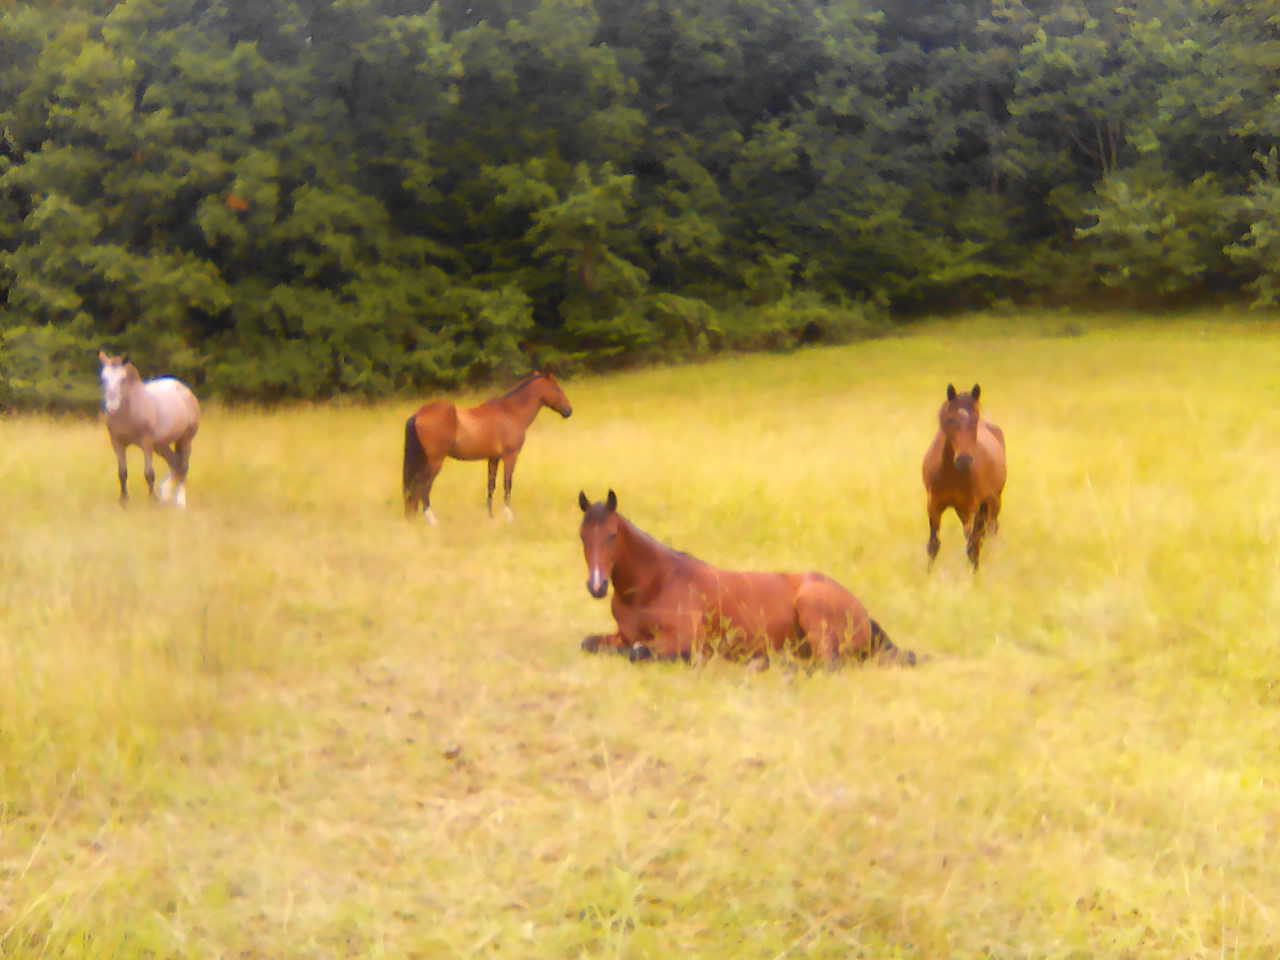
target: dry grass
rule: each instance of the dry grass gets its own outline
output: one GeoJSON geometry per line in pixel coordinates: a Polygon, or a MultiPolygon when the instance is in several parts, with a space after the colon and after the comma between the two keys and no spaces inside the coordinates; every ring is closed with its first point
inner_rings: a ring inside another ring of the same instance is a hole
{"type": "Polygon", "coordinates": [[[517,470],[514,526],[483,519],[483,465],[449,463],[436,486],[437,529],[399,519],[400,424],[414,404],[259,413],[210,409],[195,448],[189,511],[115,506],[113,461],[100,425],[29,418],[0,420],[0,468],[7,506],[0,566],[0,956],[132,957],[1271,958],[1280,955],[1280,876],[1271,861],[1280,831],[1280,573],[1275,544],[1280,518],[1280,345],[1273,322],[1200,315],[1157,326],[1102,318],[971,318],[871,344],[570,382],[574,419],[540,418],[517,470]],[[589,598],[576,533],[578,488],[598,499],[612,485],[631,519],[664,540],[726,566],[824,569],[856,590],[898,643],[933,656],[924,668],[752,674],[732,665],[638,667],[578,653],[579,638],[609,626],[607,605],[589,598]],[[988,413],[1009,435],[1010,479],[1002,527],[975,582],[949,516],[937,569],[926,576],[919,464],[946,381],[982,383],[988,413]]]}

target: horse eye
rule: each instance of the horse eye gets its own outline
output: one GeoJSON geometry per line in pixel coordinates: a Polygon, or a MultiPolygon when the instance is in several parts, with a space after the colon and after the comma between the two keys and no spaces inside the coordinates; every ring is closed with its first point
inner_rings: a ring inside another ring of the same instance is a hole
{"type": "Polygon", "coordinates": [[[606,540],[609,542],[614,542],[617,538],[617,533],[611,533],[607,535],[606,540]]]}

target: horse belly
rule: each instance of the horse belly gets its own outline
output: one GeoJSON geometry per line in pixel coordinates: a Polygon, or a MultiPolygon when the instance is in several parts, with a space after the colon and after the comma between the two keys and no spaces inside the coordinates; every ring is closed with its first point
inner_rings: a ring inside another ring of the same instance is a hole
{"type": "Polygon", "coordinates": [[[1007,469],[1003,438],[988,430],[979,434],[979,443],[985,463],[981,465],[987,488],[983,494],[998,493],[1002,491],[1006,481],[1007,469]]]}
{"type": "Polygon", "coordinates": [[[758,653],[781,648],[796,636],[794,589],[787,575],[777,573],[717,571],[707,604],[718,652],[732,659],[752,656],[758,653]]]}
{"type": "Polygon", "coordinates": [[[455,459],[464,460],[490,459],[501,455],[503,451],[498,433],[491,422],[466,410],[458,410],[457,415],[457,425],[449,455],[455,459]]]}

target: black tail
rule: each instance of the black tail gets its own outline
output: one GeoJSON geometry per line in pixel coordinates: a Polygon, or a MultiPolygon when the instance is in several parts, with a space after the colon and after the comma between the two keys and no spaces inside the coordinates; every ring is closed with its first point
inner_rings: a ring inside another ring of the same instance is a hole
{"type": "Polygon", "coordinates": [[[916,665],[917,659],[914,652],[907,650],[902,650],[893,643],[878,622],[873,619],[870,621],[871,635],[870,647],[873,654],[886,653],[895,653],[899,661],[905,665],[912,666],[916,665]]]}
{"type": "Polygon", "coordinates": [[[405,425],[405,433],[403,467],[403,491],[407,512],[419,477],[426,465],[425,453],[416,431],[415,414],[409,417],[405,425]]]}

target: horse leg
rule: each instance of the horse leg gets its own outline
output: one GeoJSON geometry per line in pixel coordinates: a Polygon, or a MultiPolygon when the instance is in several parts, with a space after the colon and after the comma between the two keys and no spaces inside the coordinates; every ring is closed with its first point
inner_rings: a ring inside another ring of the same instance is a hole
{"type": "Polygon", "coordinates": [[[175,456],[171,466],[173,471],[171,475],[175,482],[174,499],[175,506],[185,509],[186,503],[185,483],[188,474],[191,454],[191,438],[188,436],[175,443],[175,456]]]}
{"type": "Polygon", "coordinates": [[[513,477],[518,451],[503,455],[504,479],[504,515],[507,522],[513,521],[514,517],[510,505],[513,477]]]}
{"type": "Polygon", "coordinates": [[[971,526],[968,531],[967,554],[975,572],[978,571],[981,542],[985,532],[987,513],[987,503],[982,503],[976,511],[971,526]]]}
{"type": "Polygon", "coordinates": [[[926,547],[928,558],[928,566],[931,570],[940,548],[940,541],[938,535],[939,526],[944,507],[937,503],[934,499],[930,498],[927,508],[929,527],[929,537],[926,547]]]}
{"type": "Polygon", "coordinates": [[[814,661],[834,670],[840,663],[839,637],[827,617],[820,617],[807,628],[802,628],[803,639],[808,642],[814,661]]]}
{"type": "Polygon", "coordinates": [[[178,459],[172,450],[165,444],[159,444],[154,447],[155,452],[160,454],[168,467],[169,472],[165,479],[161,482],[158,493],[158,499],[163,502],[168,502],[171,489],[175,484],[175,477],[178,471],[178,459]]]}
{"type": "Polygon", "coordinates": [[[650,660],[673,661],[678,659],[691,660],[693,650],[703,651],[707,646],[705,631],[696,623],[681,623],[678,617],[649,624],[642,629],[630,628],[623,640],[631,640],[625,650],[630,661],[634,663],[650,660]]]}
{"type": "Polygon", "coordinates": [[[1001,494],[997,493],[987,500],[988,507],[986,521],[986,526],[988,534],[997,534],[999,528],[998,519],[1002,504],[1002,499],[1001,494]]]}
{"type": "Polygon", "coordinates": [[[489,518],[493,518],[492,498],[495,490],[496,482],[497,470],[500,458],[494,457],[488,460],[487,499],[487,507],[489,518]]]}
{"type": "Polygon", "coordinates": [[[151,440],[146,440],[140,445],[142,446],[144,461],[144,476],[147,483],[149,495],[153,501],[156,497],[155,482],[155,473],[153,465],[153,444],[151,440]]]}
{"type": "Polygon", "coordinates": [[[866,642],[859,644],[853,625],[856,611],[847,609],[847,604],[837,597],[833,597],[828,585],[822,582],[810,582],[801,586],[796,593],[794,602],[796,630],[803,644],[807,644],[814,661],[833,669],[839,666],[841,659],[841,642],[844,634],[850,634],[848,648],[859,651],[866,642]]]}
{"type": "Polygon", "coordinates": [[[127,481],[127,465],[126,446],[113,439],[112,443],[117,461],[117,468],[120,491],[119,502],[121,506],[125,506],[128,500],[127,481]]]}
{"type": "Polygon", "coordinates": [[[420,498],[425,519],[431,525],[437,525],[437,520],[430,506],[430,496],[432,487],[436,478],[443,466],[444,458],[442,457],[434,463],[429,459],[422,473],[420,489],[420,498]]]}
{"type": "Polygon", "coordinates": [[[637,663],[647,661],[654,661],[673,662],[679,659],[689,663],[693,657],[692,650],[678,644],[672,645],[664,645],[659,638],[651,638],[653,642],[637,641],[625,649],[631,663],[637,663]]]}
{"type": "Polygon", "coordinates": [[[581,643],[581,649],[587,653],[596,653],[603,649],[610,650],[616,653],[625,653],[629,646],[623,638],[620,632],[609,634],[595,634],[585,637],[581,643]]]}

